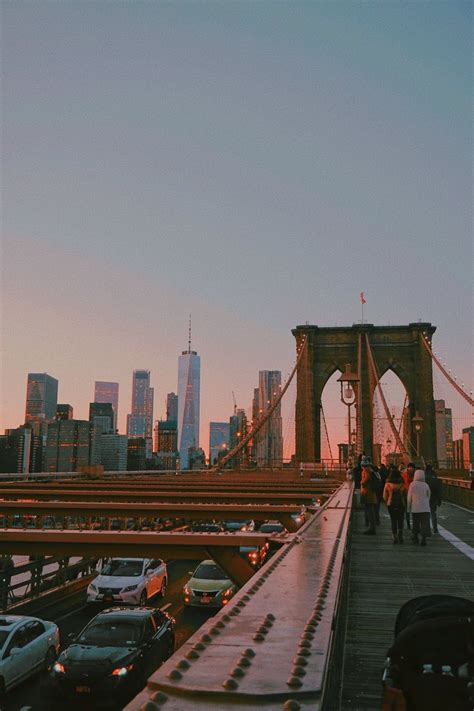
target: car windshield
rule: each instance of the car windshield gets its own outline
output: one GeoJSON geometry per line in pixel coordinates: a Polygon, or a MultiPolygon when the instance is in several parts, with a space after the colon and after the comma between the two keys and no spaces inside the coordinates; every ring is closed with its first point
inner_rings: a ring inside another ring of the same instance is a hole
{"type": "Polygon", "coordinates": [[[134,647],[139,645],[143,636],[143,626],[141,620],[122,620],[111,618],[113,619],[101,619],[91,622],[82,632],[77,639],[77,643],[86,645],[119,647],[128,646],[134,647]]]}
{"type": "Polygon", "coordinates": [[[101,571],[101,575],[127,577],[138,577],[142,575],[143,567],[143,560],[135,560],[113,559],[103,567],[101,571]]]}
{"type": "Polygon", "coordinates": [[[260,532],[265,533],[282,532],[283,530],[283,525],[279,523],[273,523],[275,524],[266,523],[268,524],[263,524],[260,528],[260,532]]]}
{"type": "Polygon", "coordinates": [[[0,649],[2,649],[6,640],[8,637],[9,636],[9,632],[5,631],[1,630],[3,631],[0,631],[0,649]]]}
{"type": "Polygon", "coordinates": [[[194,578],[209,580],[224,580],[229,577],[216,565],[210,564],[200,564],[193,575],[194,578]]]}

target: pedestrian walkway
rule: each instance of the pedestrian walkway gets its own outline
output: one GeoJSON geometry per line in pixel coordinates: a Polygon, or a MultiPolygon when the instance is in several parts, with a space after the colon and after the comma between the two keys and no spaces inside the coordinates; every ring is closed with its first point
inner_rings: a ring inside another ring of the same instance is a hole
{"type": "Polygon", "coordinates": [[[381,676],[387,651],[392,642],[395,619],[399,609],[410,598],[428,594],[451,594],[474,599],[474,565],[472,556],[474,543],[474,513],[444,502],[439,510],[440,535],[429,537],[427,548],[411,544],[410,531],[405,531],[405,544],[396,546],[392,542],[389,516],[385,508],[381,509],[381,522],[375,537],[362,535],[365,527],[363,511],[353,511],[353,519],[349,587],[347,609],[347,625],[340,709],[359,711],[380,711],[381,689],[381,676]]]}

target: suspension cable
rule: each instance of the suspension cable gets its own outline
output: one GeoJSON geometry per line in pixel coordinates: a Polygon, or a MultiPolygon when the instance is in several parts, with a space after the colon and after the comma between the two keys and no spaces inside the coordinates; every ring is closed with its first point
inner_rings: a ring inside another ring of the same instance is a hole
{"type": "Polygon", "coordinates": [[[218,462],[210,471],[218,471],[224,467],[226,463],[242,450],[248,443],[262,428],[269,419],[280,403],[288,388],[296,372],[306,348],[307,342],[307,336],[304,336],[303,340],[299,349],[296,362],[285,384],[277,398],[267,411],[266,410],[239,444],[238,444],[223,457],[218,462]]]}
{"type": "Polygon", "coordinates": [[[329,438],[327,425],[323,406],[321,401],[321,411],[326,437],[328,444],[329,453],[331,462],[331,466],[333,466],[334,461],[331,446],[330,440],[329,438]]]}
{"type": "Polygon", "coordinates": [[[366,332],[365,337],[369,361],[376,384],[379,390],[386,417],[389,423],[396,442],[402,455],[409,457],[408,452],[394,424],[382,389],[375,362],[373,356],[368,336],[366,332]]]}
{"type": "Polygon", "coordinates": [[[448,373],[439,360],[435,355],[427,339],[424,335],[420,334],[421,339],[424,346],[430,355],[432,359],[446,378],[450,383],[456,390],[469,404],[472,408],[474,405],[474,400],[463,390],[449,373],[448,373]]]}

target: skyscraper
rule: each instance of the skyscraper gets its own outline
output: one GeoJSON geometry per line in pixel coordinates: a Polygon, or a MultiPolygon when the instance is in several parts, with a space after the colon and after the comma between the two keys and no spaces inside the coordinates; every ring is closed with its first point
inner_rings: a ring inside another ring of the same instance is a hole
{"type": "Polygon", "coordinates": [[[166,406],[166,419],[177,422],[178,416],[178,397],[173,391],[172,393],[168,393],[167,397],[166,406]]]}
{"type": "Polygon", "coordinates": [[[229,422],[210,422],[209,449],[209,462],[211,466],[217,463],[220,455],[221,456],[229,450],[230,426],[229,422]]]}
{"type": "Polygon", "coordinates": [[[180,468],[186,470],[189,466],[189,451],[190,447],[199,448],[200,393],[200,358],[195,351],[191,350],[191,325],[189,331],[188,350],[181,353],[178,364],[178,448],[180,456],[180,468]]]}
{"type": "Polygon", "coordinates": [[[114,413],[114,419],[113,428],[115,432],[117,430],[118,408],[119,388],[119,384],[115,382],[99,381],[95,381],[94,398],[94,402],[99,403],[109,403],[112,405],[114,413]]]}
{"type": "Polygon", "coordinates": [[[105,434],[114,434],[113,424],[114,420],[114,413],[112,404],[108,403],[90,403],[89,408],[89,420],[95,429],[96,435],[105,434]]]}
{"type": "MultiPolygon", "coordinates": [[[[256,448],[257,462],[258,466],[281,466],[283,458],[283,444],[282,429],[281,404],[279,404],[272,415],[259,432],[256,437],[256,448]]],[[[280,394],[281,384],[281,371],[259,371],[258,411],[260,416],[269,409],[280,394]]]]}
{"type": "Polygon", "coordinates": [[[80,466],[86,466],[96,463],[95,458],[93,432],[89,421],[81,420],[58,420],[48,426],[44,466],[44,471],[62,472],[77,471],[80,466]]]}
{"type": "Polygon", "coordinates": [[[145,438],[147,445],[147,456],[151,456],[152,450],[153,418],[153,404],[154,390],[150,385],[150,370],[135,370],[133,373],[131,414],[127,416],[127,434],[129,438],[145,438]]]}
{"type": "Polygon", "coordinates": [[[32,422],[54,422],[56,413],[58,388],[58,381],[53,377],[45,373],[28,373],[25,416],[25,423],[32,422]]]}
{"type": "Polygon", "coordinates": [[[64,420],[73,419],[73,407],[69,404],[58,404],[56,410],[55,420],[64,420]]]}

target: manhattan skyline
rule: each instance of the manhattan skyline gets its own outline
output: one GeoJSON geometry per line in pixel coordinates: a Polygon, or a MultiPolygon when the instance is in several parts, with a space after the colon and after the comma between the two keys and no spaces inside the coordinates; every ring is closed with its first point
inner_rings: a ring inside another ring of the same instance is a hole
{"type": "Polygon", "coordinates": [[[153,373],[156,419],[163,414],[165,394],[177,388],[176,360],[184,345],[187,314],[192,310],[195,347],[201,357],[201,442],[207,442],[209,421],[225,421],[232,412],[232,390],[248,413],[260,369],[289,371],[296,355],[291,331],[297,324],[350,325],[360,318],[359,292],[366,294],[365,320],[376,325],[429,321],[437,326],[433,346],[462,383],[470,383],[472,372],[472,175],[471,67],[472,11],[471,3],[376,3],[142,4],[70,3],[2,3],[2,302],[1,431],[24,420],[26,374],[47,372],[59,380],[61,402],[73,404],[75,418],[85,418],[95,380],[120,382],[119,430],[123,433],[131,396],[130,373],[141,366],[153,373]]]}

